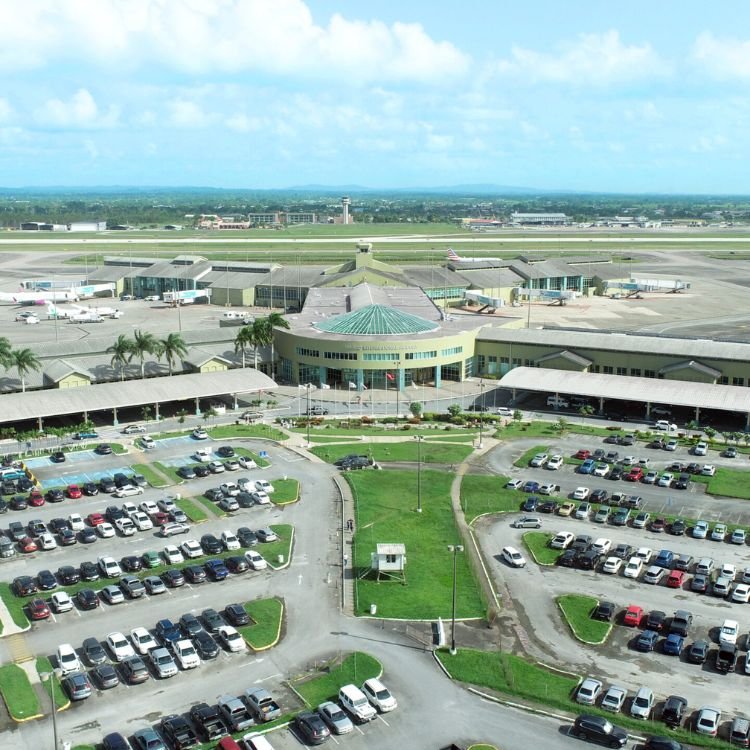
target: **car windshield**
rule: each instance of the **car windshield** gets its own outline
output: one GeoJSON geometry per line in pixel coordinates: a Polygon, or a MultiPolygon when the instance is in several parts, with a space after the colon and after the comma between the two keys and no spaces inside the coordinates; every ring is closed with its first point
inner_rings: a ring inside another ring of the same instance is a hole
{"type": "Polygon", "coordinates": [[[634,702],[636,706],[641,707],[647,707],[648,705],[648,700],[644,697],[636,697],[635,701],[634,702]]]}

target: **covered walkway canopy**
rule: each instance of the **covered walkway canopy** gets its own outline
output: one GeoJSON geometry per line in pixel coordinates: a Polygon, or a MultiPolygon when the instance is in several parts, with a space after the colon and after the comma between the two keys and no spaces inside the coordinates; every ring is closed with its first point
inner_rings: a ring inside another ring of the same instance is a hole
{"type": "Polygon", "coordinates": [[[696,409],[696,415],[703,409],[742,413],[750,420],[750,388],[738,386],[720,385],[679,380],[646,378],[529,367],[520,367],[510,370],[499,382],[499,386],[517,391],[522,390],[564,395],[576,395],[599,399],[601,404],[605,398],[646,403],[648,416],[651,404],[665,404],[696,409]]]}
{"type": "Polygon", "coordinates": [[[196,407],[202,398],[213,398],[225,395],[233,396],[277,388],[276,383],[270,378],[256,369],[249,368],[205,373],[200,373],[104,383],[65,389],[47,389],[0,395],[0,423],[12,423],[36,418],[41,425],[43,419],[47,417],[89,413],[106,410],[113,410],[116,418],[116,409],[152,405],[157,405],[169,402],[196,399],[196,407]]]}

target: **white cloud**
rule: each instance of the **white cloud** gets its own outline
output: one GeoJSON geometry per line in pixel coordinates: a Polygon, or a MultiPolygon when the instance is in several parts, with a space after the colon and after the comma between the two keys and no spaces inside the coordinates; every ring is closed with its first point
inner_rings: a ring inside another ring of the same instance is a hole
{"type": "Polygon", "coordinates": [[[56,98],[50,99],[41,107],[35,111],[35,120],[44,127],[75,128],[108,128],[114,126],[117,122],[119,115],[118,107],[110,106],[104,113],[100,110],[92,94],[86,89],[80,89],[67,100],[56,98]]]}
{"type": "Polygon", "coordinates": [[[420,24],[351,20],[335,13],[325,25],[316,24],[305,0],[121,0],[33,0],[19,13],[17,0],[0,0],[0,25],[3,29],[3,44],[0,50],[0,69],[13,70],[50,66],[59,61],[76,61],[91,65],[141,67],[156,64],[191,73],[258,71],[285,75],[322,77],[326,79],[368,81],[393,80],[444,82],[445,78],[462,74],[469,66],[469,57],[449,42],[433,40],[420,24]]]}
{"type": "Polygon", "coordinates": [[[226,126],[231,130],[242,133],[253,132],[261,130],[264,126],[264,122],[263,118],[249,116],[242,113],[237,113],[229,116],[226,120],[226,126]]]}
{"type": "Polygon", "coordinates": [[[212,115],[206,113],[199,105],[192,101],[183,99],[176,99],[168,103],[169,117],[171,124],[178,128],[197,129],[204,128],[211,124],[214,119],[212,115]]]}
{"type": "Polygon", "coordinates": [[[519,47],[513,47],[510,59],[497,61],[494,66],[495,72],[501,75],[521,78],[529,82],[541,82],[564,83],[584,86],[620,83],[663,75],[669,71],[669,65],[659,57],[650,44],[632,45],[623,44],[616,29],[597,34],[582,34],[573,42],[561,44],[555,54],[545,53],[519,47]]]}
{"type": "Polygon", "coordinates": [[[750,78],[750,40],[744,40],[733,38],[718,38],[709,32],[704,32],[698,36],[693,46],[692,54],[694,59],[713,75],[719,78],[750,78]]]}
{"type": "Polygon", "coordinates": [[[4,123],[9,121],[13,116],[14,112],[12,107],[8,101],[4,98],[0,98],[0,123],[4,123]]]}
{"type": "Polygon", "coordinates": [[[708,153],[717,151],[722,149],[728,145],[728,139],[724,136],[720,134],[716,134],[712,135],[704,135],[699,137],[696,142],[690,146],[690,151],[696,153],[708,153]]]}

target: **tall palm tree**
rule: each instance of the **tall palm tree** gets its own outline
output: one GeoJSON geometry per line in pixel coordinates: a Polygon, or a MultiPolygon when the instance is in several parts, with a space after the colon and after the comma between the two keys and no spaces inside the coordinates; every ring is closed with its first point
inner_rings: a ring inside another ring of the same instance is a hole
{"type": "Polygon", "coordinates": [[[9,362],[9,359],[11,351],[11,344],[9,340],[4,337],[0,337],[0,365],[7,367],[9,362]]]}
{"type": "Polygon", "coordinates": [[[124,368],[129,362],[132,356],[133,346],[133,341],[123,334],[120,334],[113,345],[106,349],[106,353],[113,355],[110,363],[111,367],[119,369],[121,377],[121,381],[124,381],[124,368]]]}
{"type": "Polygon", "coordinates": [[[259,347],[272,344],[273,340],[273,330],[267,318],[259,318],[254,321],[251,327],[252,331],[252,341],[254,349],[254,366],[257,371],[258,368],[258,361],[259,347]]]}
{"type": "Polygon", "coordinates": [[[234,350],[236,355],[240,351],[242,355],[242,366],[244,369],[246,365],[245,358],[246,349],[254,345],[253,331],[252,326],[246,325],[239,329],[234,341],[234,350]]]}
{"type": "Polygon", "coordinates": [[[130,357],[139,357],[141,365],[141,378],[145,378],[145,358],[146,354],[154,354],[158,349],[158,341],[152,333],[138,329],[134,331],[134,336],[132,348],[130,357]]]}
{"type": "Polygon", "coordinates": [[[279,328],[289,330],[290,326],[289,322],[278,312],[272,312],[266,317],[271,330],[271,376],[275,381],[275,344],[273,332],[273,328],[279,328]]]}
{"type": "Polygon", "coordinates": [[[37,371],[41,369],[41,363],[31,349],[23,348],[24,349],[11,350],[8,356],[8,364],[17,370],[21,381],[22,388],[22,392],[25,392],[25,378],[28,373],[33,370],[37,371]]]}
{"type": "Polygon", "coordinates": [[[173,363],[175,359],[182,359],[187,356],[188,350],[184,340],[178,333],[170,333],[166,338],[158,341],[158,351],[159,357],[164,356],[168,363],[170,377],[173,373],[173,363]]]}

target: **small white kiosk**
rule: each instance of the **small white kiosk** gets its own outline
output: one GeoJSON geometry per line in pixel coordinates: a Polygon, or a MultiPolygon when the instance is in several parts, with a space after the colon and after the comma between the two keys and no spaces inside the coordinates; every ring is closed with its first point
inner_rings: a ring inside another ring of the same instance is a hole
{"type": "Polygon", "coordinates": [[[397,543],[376,544],[376,552],[371,553],[371,570],[375,571],[377,576],[377,580],[384,578],[388,580],[395,580],[406,583],[405,572],[406,558],[405,545],[397,543]]]}

